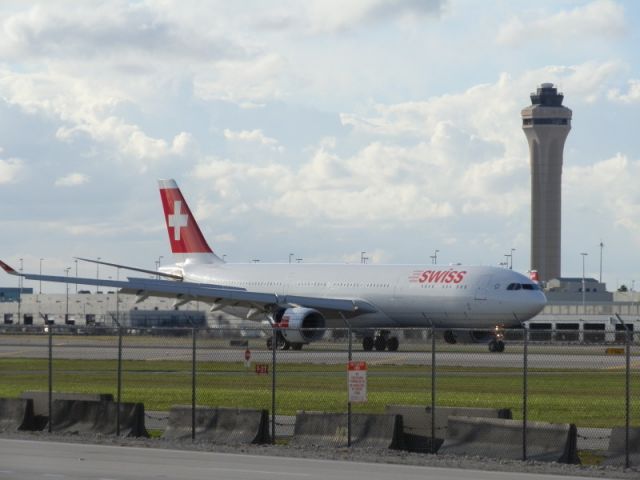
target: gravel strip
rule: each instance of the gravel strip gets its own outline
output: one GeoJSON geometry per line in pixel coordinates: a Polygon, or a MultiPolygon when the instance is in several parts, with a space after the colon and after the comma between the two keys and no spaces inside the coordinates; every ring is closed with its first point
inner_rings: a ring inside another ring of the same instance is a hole
{"type": "Polygon", "coordinates": [[[151,439],[141,438],[121,438],[113,436],[78,434],[51,434],[39,432],[1,432],[0,437],[4,438],[37,441],[46,441],[121,446],[216,452],[332,460],[395,464],[509,472],[518,472],[619,479],[638,479],[640,475],[640,465],[626,470],[620,467],[588,466],[562,464],[545,462],[502,460],[472,456],[456,456],[421,454],[387,449],[306,447],[298,447],[282,445],[218,445],[203,441],[151,439]]]}

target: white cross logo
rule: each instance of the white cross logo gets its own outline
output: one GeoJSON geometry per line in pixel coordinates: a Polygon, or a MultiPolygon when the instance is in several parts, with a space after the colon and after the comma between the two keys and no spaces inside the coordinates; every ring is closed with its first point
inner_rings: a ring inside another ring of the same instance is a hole
{"type": "Polygon", "coordinates": [[[168,216],[168,225],[174,228],[174,241],[181,241],[181,228],[187,226],[188,222],[188,215],[181,213],[181,201],[177,200],[174,203],[174,213],[168,216]]]}

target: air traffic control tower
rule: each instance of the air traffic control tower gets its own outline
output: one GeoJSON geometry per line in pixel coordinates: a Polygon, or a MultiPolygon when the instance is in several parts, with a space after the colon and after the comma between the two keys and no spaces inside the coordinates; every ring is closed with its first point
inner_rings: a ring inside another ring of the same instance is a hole
{"type": "Polygon", "coordinates": [[[531,270],[537,270],[539,282],[561,277],[561,185],[564,143],[571,128],[572,111],[562,105],[563,97],[551,83],[544,83],[530,96],[532,104],[522,110],[523,129],[528,141],[530,154],[531,180],[531,270]]]}

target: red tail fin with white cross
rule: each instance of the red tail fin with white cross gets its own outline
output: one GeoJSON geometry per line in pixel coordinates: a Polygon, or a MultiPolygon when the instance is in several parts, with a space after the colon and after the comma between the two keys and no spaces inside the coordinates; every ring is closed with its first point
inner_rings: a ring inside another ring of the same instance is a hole
{"type": "Polygon", "coordinates": [[[188,261],[192,263],[217,263],[223,261],[215,255],[207,243],[180,190],[173,179],[159,181],[160,194],[171,247],[176,261],[183,262],[188,261]]]}

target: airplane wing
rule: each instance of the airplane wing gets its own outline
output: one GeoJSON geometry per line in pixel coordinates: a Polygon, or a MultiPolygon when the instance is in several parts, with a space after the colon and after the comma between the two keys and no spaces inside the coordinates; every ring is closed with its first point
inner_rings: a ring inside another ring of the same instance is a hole
{"type": "Polygon", "coordinates": [[[300,306],[316,309],[322,313],[341,313],[348,317],[377,312],[376,308],[368,302],[358,299],[312,297],[292,295],[283,296],[276,294],[250,291],[242,288],[223,286],[219,285],[155,279],[130,277],[125,280],[119,280],[30,274],[17,271],[4,262],[0,261],[0,267],[9,274],[23,277],[28,280],[111,287],[120,289],[120,293],[136,295],[139,302],[149,297],[174,298],[177,306],[192,301],[200,301],[217,306],[238,306],[268,311],[274,308],[300,306]]]}

